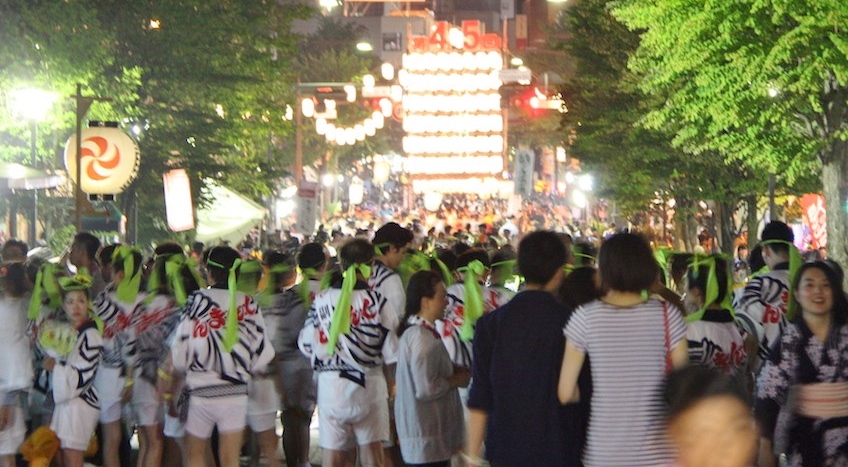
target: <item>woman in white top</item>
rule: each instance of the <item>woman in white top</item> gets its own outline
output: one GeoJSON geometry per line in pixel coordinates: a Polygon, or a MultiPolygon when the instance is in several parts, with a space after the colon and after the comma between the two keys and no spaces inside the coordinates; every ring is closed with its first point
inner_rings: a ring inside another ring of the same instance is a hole
{"type": "Polygon", "coordinates": [[[578,307],[565,327],[566,343],[558,390],[560,401],[566,403],[580,400],[576,381],[587,355],[591,358],[593,390],[587,445],[584,462],[587,467],[604,466],[654,466],[670,463],[675,455],[663,431],[663,408],[659,393],[665,375],[672,368],[685,365],[688,360],[685,323],[681,312],[673,306],[649,297],[648,292],[658,281],[659,268],[645,239],[637,234],[622,233],[613,236],[602,245],[598,260],[603,298],[578,307]]]}

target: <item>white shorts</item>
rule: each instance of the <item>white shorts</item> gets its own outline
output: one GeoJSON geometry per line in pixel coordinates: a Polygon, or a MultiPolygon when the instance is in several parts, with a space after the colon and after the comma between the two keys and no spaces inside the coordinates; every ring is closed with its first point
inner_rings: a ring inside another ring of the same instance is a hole
{"type": "Polygon", "coordinates": [[[169,438],[176,439],[183,438],[186,432],[184,423],[180,421],[178,417],[172,417],[166,413],[164,416],[164,421],[163,432],[164,436],[169,438]]]}
{"type": "Polygon", "coordinates": [[[189,398],[188,418],[185,424],[185,429],[188,434],[200,438],[207,439],[211,437],[214,427],[217,426],[219,433],[228,433],[243,430],[246,424],[247,395],[237,395],[224,397],[206,398],[193,396],[189,398]]]}
{"type": "Polygon", "coordinates": [[[376,442],[386,442],[390,440],[388,398],[388,391],[385,379],[381,368],[370,368],[364,375],[364,387],[346,378],[341,377],[341,373],[337,371],[318,372],[318,385],[319,441],[322,448],[337,450],[346,450],[358,445],[364,445],[376,442]]]}
{"type": "Polygon", "coordinates": [[[132,407],[135,420],[139,426],[153,426],[162,423],[164,412],[163,404],[159,402],[157,391],[154,385],[143,379],[137,378],[133,384],[132,395],[132,407]]]}
{"type": "Polygon", "coordinates": [[[278,412],[280,409],[280,397],[277,387],[278,382],[273,376],[263,377],[252,377],[248,384],[248,392],[247,423],[251,430],[258,433],[276,428],[276,421],[278,412]]]}
{"type": "Polygon", "coordinates": [[[18,406],[10,407],[12,411],[11,417],[8,425],[6,429],[0,432],[0,455],[13,455],[18,452],[18,449],[24,440],[26,432],[26,426],[24,420],[24,412],[22,408],[18,406]]]}
{"type": "Polygon", "coordinates": [[[60,440],[62,448],[85,451],[88,446],[98,422],[98,409],[92,407],[80,398],[75,398],[71,400],[56,406],[50,426],[60,440]]]}
{"type": "Polygon", "coordinates": [[[125,378],[120,375],[121,370],[116,368],[106,367],[101,365],[98,368],[95,376],[94,385],[97,391],[100,403],[100,423],[105,424],[121,420],[122,416],[122,402],[121,398],[124,388],[125,378]]]}

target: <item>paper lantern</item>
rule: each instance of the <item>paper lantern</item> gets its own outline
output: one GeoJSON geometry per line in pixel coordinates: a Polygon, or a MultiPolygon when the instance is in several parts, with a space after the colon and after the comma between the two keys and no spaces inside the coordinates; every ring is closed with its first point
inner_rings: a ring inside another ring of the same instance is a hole
{"type": "MultiPolygon", "coordinates": [[[[138,145],[130,136],[116,127],[105,126],[103,127],[90,127],[82,130],[82,140],[80,158],[81,165],[80,178],[81,191],[90,194],[114,194],[121,193],[134,179],[137,173],[140,161],[138,145]]],[[[67,141],[64,153],[65,165],[70,179],[76,181],[77,172],[76,139],[75,134],[67,141]]]]}

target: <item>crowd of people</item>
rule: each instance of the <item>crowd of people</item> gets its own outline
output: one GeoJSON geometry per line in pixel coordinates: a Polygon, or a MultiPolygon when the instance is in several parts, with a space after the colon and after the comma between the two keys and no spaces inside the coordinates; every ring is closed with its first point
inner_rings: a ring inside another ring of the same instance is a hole
{"type": "Polygon", "coordinates": [[[315,238],[283,242],[256,258],[225,245],[187,250],[173,242],[157,245],[150,259],[128,244],[103,245],[91,233],[79,232],[58,264],[27,258],[27,245],[14,239],[3,243],[0,281],[1,345],[7,357],[0,361],[0,463],[10,467],[19,453],[32,463],[54,458],[66,467],[80,466],[92,454],[105,466],[131,465],[124,448],[129,431],[140,437],[136,465],[237,466],[248,435],[267,465],[309,466],[311,419],[317,413],[323,465],[510,466],[774,466],[782,457],[789,466],[848,466],[848,309],[841,267],[832,261],[804,261],[793,245],[793,231],[781,221],[767,223],[740,276],[740,264],[721,255],[654,250],[643,235],[624,231],[611,234],[597,246],[548,229],[531,229],[510,243],[489,231],[449,238],[417,234],[417,226],[390,222],[338,238],[320,230],[315,238]],[[275,428],[279,419],[283,427],[282,447],[275,428]]]}

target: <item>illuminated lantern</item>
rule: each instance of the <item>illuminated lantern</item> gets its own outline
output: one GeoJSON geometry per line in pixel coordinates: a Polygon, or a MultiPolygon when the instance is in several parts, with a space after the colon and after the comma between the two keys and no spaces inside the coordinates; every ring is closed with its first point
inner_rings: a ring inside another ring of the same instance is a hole
{"type": "MultiPolygon", "coordinates": [[[[117,127],[117,123],[107,123],[108,126],[99,126],[86,128],[81,131],[82,138],[81,151],[79,159],[81,163],[80,180],[81,191],[94,195],[105,195],[121,193],[134,179],[137,173],[140,163],[138,146],[132,138],[117,127]]],[[[77,172],[76,139],[75,135],[70,138],[66,144],[64,155],[66,168],[70,179],[76,181],[77,172]]]]}
{"type": "Polygon", "coordinates": [[[177,232],[193,229],[195,227],[194,216],[190,185],[190,181],[185,169],[174,169],[162,175],[163,176],[167,223],[170,229],[177,232]]]}

